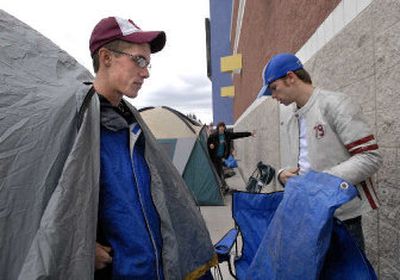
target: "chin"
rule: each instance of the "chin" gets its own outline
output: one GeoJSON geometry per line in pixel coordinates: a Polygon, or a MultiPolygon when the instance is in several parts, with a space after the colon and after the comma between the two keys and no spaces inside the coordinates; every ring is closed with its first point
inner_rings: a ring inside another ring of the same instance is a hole
{"type": "Polygon", "coordinates": [[[136,98],[138,96],[138,92],[132,92],[124,94],[126,97],[131,98],[136,98]]]}

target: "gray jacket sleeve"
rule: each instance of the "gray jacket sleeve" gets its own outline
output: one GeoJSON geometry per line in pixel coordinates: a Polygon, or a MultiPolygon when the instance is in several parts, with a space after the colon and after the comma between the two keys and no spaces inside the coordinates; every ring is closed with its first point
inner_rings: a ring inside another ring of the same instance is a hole
{"type": "Polygon", "coordinates": [[[345,146],[351,156],[350,158],[325,171],[326,172],[345,179],[354,184],[358,184],[371,176],[378,170],[382,163],[382,158],[380,154],[376,140],[363,115],[360,107],[347,96],[339,100],[337,104],[331,104],[327,111],[327,118],[332,128],[345,146]]]}

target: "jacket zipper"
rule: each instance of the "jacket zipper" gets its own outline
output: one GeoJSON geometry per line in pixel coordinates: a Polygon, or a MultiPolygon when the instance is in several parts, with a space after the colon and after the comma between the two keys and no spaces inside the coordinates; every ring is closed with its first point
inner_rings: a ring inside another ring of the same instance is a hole
{"type": "Polygon", "coordinates": [[[156,243],[153,235],[151,229],[146,213],[142,199],[142,197],[139,189],[138,182],[135,170],[135,165],[133,156],[134,148],[133,146],[133,150],[131,153],[131,158],[133,173],[136,184],[136,186],[138,194],[139,202],[142,208],[142,211],[147,229],[149,231],[149,235],[153,246],[154,252],[155,250],[156,263],[157,279],[161,280],[160,271],[159,272],[160,266],[159,267],[160,264],[159,257],[156,243]]]}
{"type": "MultiPolygon", "coordinates": [[[[297,167],[300,168],[299,162],[300,156],[300,133],[301,133],[300,129],[300,125],[299,121],[300,122],[299,116],[297,113],[295,114],[297,129],[298,133],[297,142],[297,156],[296,160],[297,164],[297,167]]],[[[300,174],[300,169],[299,172],[300,174]]]]}

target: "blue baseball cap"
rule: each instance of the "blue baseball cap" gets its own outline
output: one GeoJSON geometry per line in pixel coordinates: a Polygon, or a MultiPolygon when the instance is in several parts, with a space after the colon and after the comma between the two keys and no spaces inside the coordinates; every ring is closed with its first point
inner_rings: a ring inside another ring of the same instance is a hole
{"type": "Polygon", "coordinates": [[[275,81],[286,76],[289,71],[295,71],[303,68],[303,65],[299,59],[294,54],[286,53],[282,53],[276,55],[271,58],[269,62],[265,65],[262,76],[263,80],[263,86],[259,92],[257,98],[264,96],[268,96],[272,95],[272,93],[268,86],[275,81]]]}

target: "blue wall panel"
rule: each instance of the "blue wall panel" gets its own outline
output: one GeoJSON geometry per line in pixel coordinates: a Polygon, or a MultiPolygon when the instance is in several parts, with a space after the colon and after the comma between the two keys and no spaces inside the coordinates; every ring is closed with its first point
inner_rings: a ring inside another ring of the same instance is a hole
{"type": "Polygon", "coordinates": [[[232,54],[230,46],[230,34],[232,7],[232,0],[210,0],[210,19],[211,41],[211,70],[212,92],[213,120],[215,125],[218,122],[223,121],[227,124],[234,124],[233,115],[233,97],[220,97],[220,91],[221,87],[232,85],[232,76],[230,72],[222,73],[220,66],[220,58],[224,56],[228,56],[232,54]]]}

